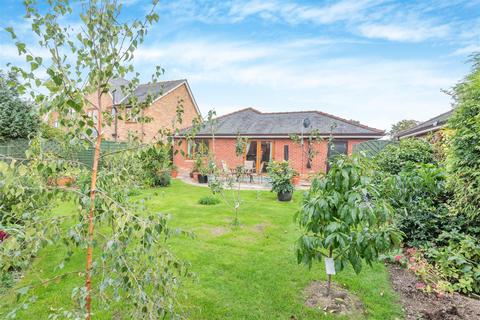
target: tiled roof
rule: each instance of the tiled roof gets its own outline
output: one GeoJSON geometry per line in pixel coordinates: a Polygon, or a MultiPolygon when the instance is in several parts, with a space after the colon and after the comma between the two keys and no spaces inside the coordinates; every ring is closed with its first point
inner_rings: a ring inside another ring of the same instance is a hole
{"type": "MultiPolygon", "coordinates": [[[[155,98],[163,95],[183,83],[186,83],[186,79],[181,79],[179,80],[163,81],[152,84],[141,84],[137,86],[134,91],[135,96],[138,98],[139,102],[145,101],[149,95],[155,98]]],[[[121,88],[123,86],[127,86],[129,82],[124,79],[114,79],[110,81],[112,87],[112,91],[111,89],[112,96],[115,95],[115,104],[121,103],[126,97],[121,88]],[[115,89],[115,94],[112,93],[115,89]]]]}
{"type": "Polygon", "coordinates": [[[427,133],[431,131],[438,130],[438,128],[446,124],[446,123],[452,114],[454,110],[453,109],[448,111],[426,121],[421,123],[414,127],[400,132],[395,135],[396,138],[409,137],[427,133]]]}
{"type": "MultiPolygon", "coordinates": [[[[374,136],[378,137],[383,136],[384,131],[366,126],[353,121],[344,119],[325,113],[318,111],[285,112],[267,113],[263,113],[252,108],[246,108],[217,118],[215,131],[215,135],[220,136],[233,136],[239,134],[247,136],[284,136],[292,134],[301,134],[304,119],[308,118],[310,122],[310,126],[303,131],[308,135],[312,130],[317,129],[320,134],[327,135],[343,135],[347,136],[351,135],[374,136]]],[[[210,135],[210,128],[204,126],[196,136],[210,135]]]]}

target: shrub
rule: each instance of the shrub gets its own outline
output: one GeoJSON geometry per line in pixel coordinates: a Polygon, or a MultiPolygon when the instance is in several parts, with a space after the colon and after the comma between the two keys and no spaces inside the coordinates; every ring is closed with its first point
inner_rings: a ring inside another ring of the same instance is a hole
{"type": "Polygon", "coordinates": [[[217,198],[213,196],[206,196],[199,199],[198,203],[202,205],[215,205],[221,202],[220,201],[218,198],[217,198]]]}
{"type": "Polygon", "coordinates": [[[448,213],[447,201],[450,197],[450,193],[446,190],[446,173],[444,169],[430,164],[420,164],[410,170],[403,171],[396,175],[390,176],[381,181],[382,196],[389,201],[395,213],[395,222],[399,229],[405,234],[404,241],[409,247],[417,247],[429,244],[432,241],[436,241],[439,234],[446,230],[451,230],[457,226],[457,219],[448,213]]]}
{"type": "Polygon", "coordinates": [[[287,161],[273,161],[269,163],[267,170],[269,177],[271,180],[272,187],[271,191],[279,193],[289,193],[294,191],[294,187],[291,181],[296,172],[292,169],[287,161]]]}
{"type": "Polygon", "coordinates": [[[161,169],[163,170],[159,170],[155,173],[154,180],[154,186],[158,186],[163,187],[169,186],[171,183],[171,171],[168,169],[161,169]]]}
{"type": "Polygon", "coordinates": [[[16,82],[15,78],[8,80],[0,72],[0,140],[28,138],[37,133],[40,121],[38,114],[32,105],[21,99],[18,94],[10,88],[7,82],[11,81],[16,82]]]}
{"type": "Polygon", "coordinates": [[[65,139],[65,132],[58,128],[53,127],[46,123],[41,123],[39,127],[39,132],[42,138],[48,140],[52,140],[56,141],[65,139]]]}
{"type": "Polygon", "coordinates": [[[401,171],[411,169],[417,164],[421,163],[426,164],[436,164],[434,149],[430,143],[421,139],[409,138],[400,140],[400,142],[395,144],[391,144],[386,147],[373,158],[373,161],[380,171],[392,174],[397,174],[401,171]]]}
{"type": "Polygon", "coordinates": [[[452,178],[452,185],[454,188],[455,198],[453,209],[458,213],[465,213],[477,228],[476,233],[480,235],[480,151],[480,106],[480,53],[473,57],[474,67],[472,73],[468,76],[454,88],[453,94],[456,101],[456,109],[453,115],[450,119],[448,125],[452,131],[449,139],[448,164],[448,168],[452,178]]]}
{"type": "Polygon", "coordinates": [[[480,241],[476,238],[466,234],[457,232],[445,232],[439,236],[447,245],[439,247],[431,247],[427,252],[430,259],[433,260],[439,269],[453,284],[455,290],[465,293],[474,292],[480,294],[480,241]]]}
{"type": "Polygon", "coordinates": [[[8,234],[8,237],[4,238],[0,245],[0,273],[27,267],[30,263],[31,257],[36,255],[42,246],[46,244],[46,236],[45,226],[54,223],[54,219],[49,215],[53,200],[53,194],[49,192],[42,177],[37,174],[34,166],[29,166],[12,161],[9,165],[4,162],[0,162],[0,224],[2,231],[8,234]]]}
{"type": "Polygon", "coordinates": [[[172,164],[171,159],[171,149],[169,145],[162,143],[157,143],[146,148],[141,151],[139,155],[139,158],[143,166],[144,171],[144,175],[143,180],[146,185],[153,186],[166,186],[170,184],[170,169],[172,164]]]}
{"type": "Polygon", "coordinates": [[[15,280],[14,276],[12,272],[5,272],[1,270],[0,271],[0,294],[2,294],[4,293],[15,284],[15,280]]]}

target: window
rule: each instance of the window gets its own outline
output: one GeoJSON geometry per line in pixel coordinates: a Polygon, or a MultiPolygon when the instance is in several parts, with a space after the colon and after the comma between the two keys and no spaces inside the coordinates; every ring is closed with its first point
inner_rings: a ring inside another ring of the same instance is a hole
{"type": "Polygon", "coordinates": [[[209,147],[209,143],[208,139],[195,139],[193,140],[188,140],[187,145],[187,158],[191,159],[197,154],[206,155],[208,152],[209,147]]]}
{"type": "Polygon", "coordinates": [[[284,160],[287,161],[289,160],[289,147],[288,145],[284,145],[284,160]]]}
{"type": "Polygon", "coordinates": [[[54,121],[54,128],[58,128],[59,126],[59,121],[57,120],[58,121],[54,121]]]}
{"type": "Polygon", "coordinates": [[[336,156],[341,155],[346,155],[348,150],[348,148],[347,141],[342,141],[334,140],[333,142],[329,143],[328,149],[327,164],[327,172],[330,168],[330,166],[332,161],[336,156]]]}

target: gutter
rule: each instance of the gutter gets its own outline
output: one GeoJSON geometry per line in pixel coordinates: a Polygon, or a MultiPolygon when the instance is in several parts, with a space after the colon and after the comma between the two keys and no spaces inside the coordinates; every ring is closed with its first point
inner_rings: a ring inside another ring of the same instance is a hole
{"type": "MultiPolygon", "coordinates": [[[[343,138],[354,139],[379,139],[385,136],[383,135],[320,135],[321,138],[329,138],[331,137],[339,139],[343,138]]],[[[279,139],[286,138],[291,139],[290,135],[240,135],[242,137],[250,139],[264,139],[262,138],[271,139],[279,139]]],[[[232,139],[237,137],[238,135],[214,135],[215,138],[227,138],[232,139]]],[[[212,138],[212,135],[204,135],[199,134],[194,136],[194,138],[212,138]]],[[[173,137],[177,139],[185,138],[185,135],[177,135],[173,137]]],[[[307,138],[311,136],[304,135],[304,138],[307,138]]]]}

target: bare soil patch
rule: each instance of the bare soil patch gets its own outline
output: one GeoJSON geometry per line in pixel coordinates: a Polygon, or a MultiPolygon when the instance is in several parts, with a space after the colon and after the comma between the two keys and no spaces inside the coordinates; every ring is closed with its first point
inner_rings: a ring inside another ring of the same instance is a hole
{"type": "Polygon", "coordinates": [[[229,232],[229,229],[228,229],[224,227],[216,227],[212,229],[211,228],[211,233],[216,236],[220,236],[229,232]]]}
{"type": "Polygon", "coordinates": [[[440,298],[433,294],[427,294],[415,288],[417,280],[414,274],[407,270],[395,265],[389,265],[390,278],[394,289],[400,296],[404,308],[406,320],[416,320],[420,319],[427,320],[476,320],[480,319],[480,300],[473,299],[459,294],[450,295],[440,298]]]}
{"type": "Polygon", "coordinates": [[[306,297],[305,304],[307,307],[316,308],[325,313],[345,315],[355,315],[360,318],[364,312],[364,308],[360,299],[345,289],[338,286],[332,283],[330,295],[328,298],[326,295],[326,282],[320,281],[314,281],[305,289],[304,293],[306,297]]]}
{"type": "Polygon", "coordinates": [[[254,226],[254,230],[260,233],[263,233],[265,230],[269,225],[268,223],[261,223],[259,224],[258,224],[254,226]]]}

